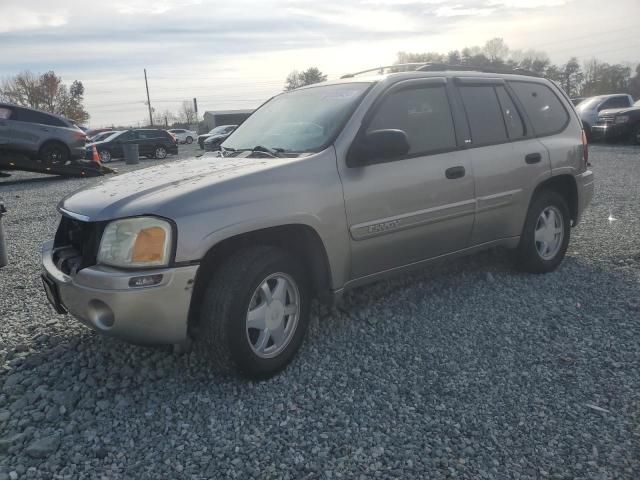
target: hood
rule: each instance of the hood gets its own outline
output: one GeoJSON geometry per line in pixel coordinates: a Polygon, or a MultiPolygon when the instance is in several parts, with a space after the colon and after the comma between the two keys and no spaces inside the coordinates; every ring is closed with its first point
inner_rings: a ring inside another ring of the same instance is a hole
{"type": "Polygon", "coordinates": [[[606,116],[613,116],[618,114],[622,114],[637,110],[640,110],[640,106],[634,106],[630,107],[614,109],[608,109],[600,111],[598,115],[599,117],[606,116]]]}
{"type": "Polygon", "coordinates": [[[235,158],[203,157],[199,159],[193,158],[179,162],[142,169],[102,181],[95,185],[72,194],[61,201],[58,207],[70,212],[88,217],[89,221],[100,221],[131,216],[150,214],[162,216],[167,216],[167,206],[178,198],[203,189],[211,187],[251,173],[270,168],[273,162],[263,158],[235,158]]]}

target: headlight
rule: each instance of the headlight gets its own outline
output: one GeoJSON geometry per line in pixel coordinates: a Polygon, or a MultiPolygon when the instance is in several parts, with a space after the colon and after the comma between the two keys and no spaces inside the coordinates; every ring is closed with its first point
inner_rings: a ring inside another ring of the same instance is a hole
{"type": "Polygon", "coordinates": [[[629,115],[620,115],[615,117],[615,122],[616,124],[620,123],[624,123],[628,122],[629,118],[629,115]]]}
{"type": "Polygon", "coordinates": [[[168,266],[172,241],[172,234],[171,225],[166,221],[153,217],[137,217],[113,221],[107,225],[102,237],[97,258],[97,263],[119,267],[141,267],[168,266]]]}

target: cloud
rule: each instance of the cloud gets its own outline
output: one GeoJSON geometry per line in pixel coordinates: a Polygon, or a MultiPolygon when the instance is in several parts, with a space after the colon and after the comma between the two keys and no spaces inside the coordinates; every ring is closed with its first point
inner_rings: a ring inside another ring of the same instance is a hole
{"type": "Polygon", "coordinates": [[[202,97],[203,108],[231,108],[256,104],[281,90],[284,78],[290,70],[316,66],[335,77],[345,72],[393,62],[398,51],[447,51],[483,43],[490,38],[500,35],[514,49],[536,49],[548,51],[553,61],[563,61],[571,55],[586,56],[606,54],[619,60],[636,55],[640,48],[630,35],[640,12],[639,0],[617,0],[616,9],[603,9],[600,0],[322,0],[169,0],[0,0],[0,79],[26,69],[41,73],[53,69],[67,81],[78,78],[85,83],[87,104],[96,106],[91,112],[96,123],[117,122],[119,112],[129,119],[144,117],[143,90],[140,84],[142,69],[149,69],[153,101],[170,108],[185,98],[202,97]],[[602,38],[620,43],[601,46],[602,38]],[[571,18],[573,29],[566,29],[566,18],[571,18]],[[584,32],[602,36],[589,39],[584,32]]]}

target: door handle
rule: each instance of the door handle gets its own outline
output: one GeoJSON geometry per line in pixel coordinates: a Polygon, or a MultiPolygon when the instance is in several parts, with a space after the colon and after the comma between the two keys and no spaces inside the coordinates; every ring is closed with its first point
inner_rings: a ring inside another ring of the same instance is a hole
{"type": "Polygon", "coordinates": [[[447,179],[454,179],[461,178],[465,176],[466,172],[465,168],[462,166],[455,166],[457,167],[453,167],[446,169],[445,174],[447,179]]]}
{"type": "Polygon", "coordinates": [[[533,164],[538,163],[541,161],[542,157],[540,153],[530,153],[525,156],[525,162],[528,164],[533,164]]]}

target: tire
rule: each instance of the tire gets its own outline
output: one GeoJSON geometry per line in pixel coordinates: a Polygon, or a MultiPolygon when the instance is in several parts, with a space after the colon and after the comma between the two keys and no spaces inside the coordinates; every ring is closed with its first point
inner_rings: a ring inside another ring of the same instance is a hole
{"type": "Polygon", "coordinates": [[[188,144],[192,144],[193,142],[193,138],[190,136],[188,136],[185,141],[187,145],[188,144]]]}
{"type": "Polygon", "coordinates": [[[633,132],[631,136],[632,143],[637,144],[635,145],[640,145],[640,124],[638,124],[633,130],[633,132]]]}
{"type": "Polygon", "coordinates": [[[279,372],[289,364],[302,344],[309,320],[310,290],[305,270],[295,258],[279,248],[260,246],[242,250],[233,255],[215,272],[206,288],[202,302],[199,321],[195,336],[195,348],[198,353],[209,360],[212,367],[219,372],[233,371],[254,379],[268,378],[279,372]],[[262,286],[266,281],[270,294],[277,294],[269,301],[262,286]],[[276,286],[286,279],[284,294],[280,295],[276,286]],[[256,312],[256,318],[250,323],[249,310],[256,312]],[[272,332],[280,330],[279,340],[272,332]],[[267,329],[253,328],[248,325],[256,325],[267,329]],[[286,313],[293,308],[296,313],[286,313]]]}
{"type": "Polygon", "coordinates": [[[518,266],[521,270],[532,273],[547,273],[555,270],[563,260],[570,240],[570,213],[565,199],[559,193],[549,190],[543,190],[534,196],[529,207],[517,252],[517,260],[518,266]],[[547,223],[550,227],[545,227],[545,222],[553,222],[547,223]]]}
{"type": "Polygon", "coordinates": [[[165,159],[167,156],[167,152],[165,147],[161,146],[157,146],[154,151],[154,158],[159,159],[165,159]]]}
{"type": "Polygon", "coordinates": [[[68,148],[64,144],[57,142],[48,142],[42,146],[39,153],[39,157],[44,164],[48,166],[62,164],[63,165],[69,160],[70,154],[68,148]]]}
{"type": "Polygon", "coordinates": [[[111,154],[112,153],[108,150],[103,150],[98,152],[99,154],[100,159],[101,163],[109,163],[113,160],[111,154]]]}

